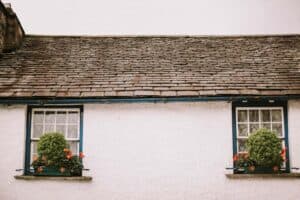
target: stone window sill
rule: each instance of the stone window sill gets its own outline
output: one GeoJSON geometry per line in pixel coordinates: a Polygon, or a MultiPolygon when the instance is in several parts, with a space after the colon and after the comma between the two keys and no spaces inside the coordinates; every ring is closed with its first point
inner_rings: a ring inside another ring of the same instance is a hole
{"type": "Polygon", "coordinates": [[[87,182],[88,181],[92,181],[92,177],[90,176],[85,176],[63,177],[47,176],[31,176],[21,175],[17,175],[13,178],[20,180],[50,180],[67,181],[83,181],[87,182]]]}
{"type": "Polygon", "coordinates": [[[225,174],[227,178],[232,179],[250,179],[254,178],[259,179],[276,179],[280,178],[287,179],[292,178],[296,179],[300,179],[300,173],[284,173],[280,174],[225,174]]]}

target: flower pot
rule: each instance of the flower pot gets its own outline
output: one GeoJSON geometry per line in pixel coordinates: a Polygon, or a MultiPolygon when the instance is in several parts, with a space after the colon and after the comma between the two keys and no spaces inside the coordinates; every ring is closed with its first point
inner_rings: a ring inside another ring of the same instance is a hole
{"type": "Polygon", "coordinates": [[[34,171],[33,175],[36,176],[72,176],[72,174],[68,171],[67,170],[64,172],[60,172],[60,170],[56,168],[52,167],[44,167],[43,166],[42,171],[37,170],[39,169],[34,169],[34,171]]]}
{"type": "Polygon", "coordinates": [[[237,174],[275,174],[282,173],[282,172],[279,168],[277,171],[270,167],[264,167],[257,166],[253,167],[241,167],[236,169],[235,172],[237,174]]]}
{"type": "Polygon", "coordinates": [[[272,167],[263,167],[257,166],[256,165],[255,170],[251,171],[248,171],[248,173],[259,174],[274,174],[281,173],[281,172],[280,170],[274,171],[272,167]]]}

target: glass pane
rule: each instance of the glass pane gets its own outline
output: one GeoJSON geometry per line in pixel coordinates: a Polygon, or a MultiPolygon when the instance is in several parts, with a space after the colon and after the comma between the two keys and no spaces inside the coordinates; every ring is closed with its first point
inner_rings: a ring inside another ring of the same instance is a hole
{"type": "Polygon", "coordinates": [[[69,111],[68,119],[68,123],[78,123],[79,115],[79,113],[75,111],[71,111],[70,113],[69,111]]]}
{"type": "Polygon", "coordinates": [[[64,111],[59,111],[57,112],[56,121],[57,125],[58,123],[65,124],[66,122],[66,112],[64,111]]]}
{"type": "Polygon", "coordinates": [[[238,135],[241,136],[247,136],[248,134],[248,125],[246,124],[239,124],[238,127],[238,135]]]}
{"type": "Polygon", "coordinates": [[[272,122],[281,122],[282,121],[281,110],[272,110],[272,122]]]}
{"type": "Polygon", "coordinates": [[[238,113],[238,122],[247,122],[248,121],[247,118],[248,118],[247,115],[247,110],[239,110],[238,113]]]}
{"type": "Polygon", "coordinates": [[[259,129],[259,124],[250,124],[250,134],[254,133],[255,132],[259,129]]]}
{"type": "Polygon", "coordinates": [[[37,151],[37,142],[32,142],[31,147],[31,162],[29,163],[32,163],[34,159],[34,157],[38,156],[37,151]]]}
{"type": "Polygon", "coordinates": [[[238,152],[245,152],[246,150],[246,140],[238,140],[238,152]]]}
{"type": "Polygon", "coordinates": [[[51,132],[55,132],[55,126],[51,124],[52,125],[45,125],[45,131],[43,132],[47,133],[51,132]]]}
{"type": "Polygon", "coordinates": [[[43,123],[44,119],[44,112],[42,111],[35,111],[33,117],[33,123],[43,123]]]}
{"type": "Polygon", "coordinates": [[[282,140],[282,149],[285,149],[286,147],[285,142],[286,141],[282,140]]]}
{"type": "Polygon", "coordinates": [[[262,125],[262,129],[263,128],[270,130],[271,130],[271,123],[263,123],[262,125]]]}
{"type": "Polygon", "coordinates": [[[34,124],[33,127],[33,132],[32,137],[35,138],[39,138],[43,133],[43,125],[38,125],[34,124]]]}
{"type": "Polygon", "coordinates": [[[58,132],[64,135],[65,135],[66,131],[66,125],[57,125],[56,128],[56,132],[58,132]]]}
{"type": "Polygon", "coordinates": [[[32,144],[32,151],[31,149],[32,154],[37,154],[37,144],[38,142],[37,141],[33,141],[32,144]]]}
{"type": "Polygon", "coordinates": [[[258,122],[259,120],[259,114],[258,110],[249,110],[249,121],[252,122],[258,122]]]}
{"type": "Polygon", "coordinates": [[[46,111],[45,122],[46,123],[55,123],[55,112],[53,111],[46,111]]]}
{"type": "Polygon", "coordinates": [[[70,147],[69,147],[72,152],[74,155],[78,155],[79,151],[78,146],[78,142],[68,142],[68,143],[70,147]]]}
{"type": "Polygon", "coordinates": [[[68,128],[68,138],[78,138],[78,125],[69,125],[68,128]]]}
{"type": "Polygon", "coordinates": [[[284,135],[281,133],[283,133],[282,130],[282,124],[280,123],[275,123],[277,124],[272,124],[272,130],[280,137],[284,135]]]}
{"type": "Polygon", "coordinates": [[[270,121],[271,117],[270,110],[261,110],[261,118],[262,122],[270,122],[271,120],[270,121]]]}

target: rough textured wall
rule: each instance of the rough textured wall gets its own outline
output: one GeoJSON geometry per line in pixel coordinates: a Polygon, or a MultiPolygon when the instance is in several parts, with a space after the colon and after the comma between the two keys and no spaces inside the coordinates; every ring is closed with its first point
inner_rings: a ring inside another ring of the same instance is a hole
{"type": "MultiPolygon", "coordinates": [[[[92,200],[96,199],[115,200],[197,200],[201,199],[210,200],[279,200],[286,199],[295,200],[300,198],[300,179],[254,179],[232,180],[226,178],[225,173],[229,173],[224,168],[231,165],[232,153],[231,104],[226,102],[198,102],[192,103],[102,104],[84,105],[84,131],[83,146],[86,157],[84,161],[85,167],[91,170],[88,174],[93,176],[93,182],[41,181],[33,181],[15,180],[13,176],[21,173],[14,170],[18,168],[22,168],[24,160],[25,128],[26,106],[5,106],[0,108],[0,199],[7,200],[40,199],[49,200],[53,199],[92,200]]],[[[289,123],[291,150],[291,162],[296,165],[300,164],[299,155],[300,138],[299,131],[300,101],[289,102],[289,123]]]]}
{"type": "Polygon", "coordinates": [[[0,53],[2,52],[4,47],[4,43],[6,32],[6,17],[4,13],[3,7],[0,6],[0,53]]]}
{"type": "Polygon", "coordinates": [[[0,53],[13,51],[19,48],[21,45],[25,34],[19,21],[16,15],[12,9],[11,10],[10,4],[4,4],[0,1],[0,53]]]}
{"type": "MultiPolygon", "coordinates": [[[[300,168],[300,122],[299,124],[300,116],[300,100],[294,100],[288,102],[288,108],[289,134],[289,139],[290,155],[291,159],[290,160],[290,164],[292,167],[296,167],[300,168]]],[[[292,171],[300,173],[300,170],[294,170],[292,171]]]]}
{"type": "Polygon", "coordinates": [[[14,51],[15,50],[21,46],[23,40],[24,34],[23,30],[20,23],[19,22],[17,17],[13,10],[9,7],[6,7],[7,12],[6,19],[6,30],[5,35],[4,46],[3,51],[6,52],[14,51]]]}

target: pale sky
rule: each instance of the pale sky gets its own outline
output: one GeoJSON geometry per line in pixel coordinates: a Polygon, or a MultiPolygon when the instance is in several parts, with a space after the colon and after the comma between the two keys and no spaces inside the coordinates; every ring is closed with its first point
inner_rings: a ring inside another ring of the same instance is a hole
{"type": "Polygon", "coordinates": [[[248,35],[259,34],[300,34],[300,0],[1,0],[4,2],[10,2],[18,16],[27,34],[60,35],[171,35],[239,35],[244,34],[248,35]]]}

